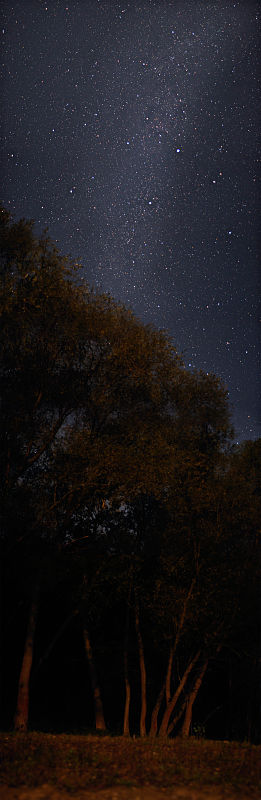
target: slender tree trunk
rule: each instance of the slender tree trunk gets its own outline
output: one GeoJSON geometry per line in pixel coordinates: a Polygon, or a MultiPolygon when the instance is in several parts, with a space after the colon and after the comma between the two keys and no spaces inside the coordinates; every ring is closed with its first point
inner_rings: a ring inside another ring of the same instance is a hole
{"type": "Polygon", "coordinates": [[[187,611],[188,604],[192,594],[196,579],[193,578],[187,595],[184,601],[183,608],[178,627],[174,643],[171,649],[169,658],[166,679],[166,705],[168,705],[171,699],[171,682],[173,662],[174,658],[179,642],[182,630],[183,629],[187,611]]]}
{"type": "Polygon", "coordinates": [[[37,583],[34,589],[30,611],[22,664],[19,679],[17,702],[16,710],[14,720],[14,730],[26,731],[28,727],[29,705],[29,687],[33,656],[34,637],[37,619],[39,600],[39,587],[37,583]]]}
{"type": "Polygon", "coordinates": [[[170,649],[166,675],[166,677],[163,683],[152,712],[150,730],[149,735],[154,738],[157,734],[158,726],[158,716],[165,692],[166,706],[167,707],[171,700],[171,681],[174,657],[179,643],[180,637],[185,621],[187,609],[193,590],[196,580],[197,579],[193,578],[187,595],[184,601],[183,608],[174,642],[170,649]]]}
{"type": "Polygon", "coordinates": [[[182,716],[186,707],[186,699],[181,706],[178,712],[175,716],[171,721],[171,722],[168,726],[168,735],[170,735],[175,728],[182,716]]]}
{"type": "Polygon", "coordinates": [[[164,682],[159,693],[151,715],[151,723],[150,727],[149,736],[153,738],[157,736],[158,724],[158,717],[161,705],[163,700],[165,689],[165,682],[164,682]]]}
{"type": "Polygon", "coordinates": [[[195,701],[202,683],[208,664],[208,659],[206,659],[202,666],[202,667],[195,681],[193,689],[190,694],[186,706],[186,710],[184,719],[182,727],[182,736],[185,737],[189,736],[191,726],[193,705],[195,701]]]}
{"type": "Polygon", "coordinates": [[[103,705],[100,690],[96,669],[93,653],[90,640],[89,633],[85,626],[83,631],[84,637],[85,651],[88,662],[90,672],[90,676],[93,693],[94,704],[95,718],[95,726],[96,730],[100,730],[105,731],[106,727],[103,711],[103,705]]]}
{"type": "Polygon", "coordinates": [[[149,734],[150,737],[154,737],[157,735],[158,727],[158,717],[161,706],[165,692],[166,706],[170,702],[171,696],[171,678],[174,655],[176,650],[176,645],[178,642],[177,637],[174,645],[170,649],[170,650],[167,668],[166,677],[163,683],[152,712],[151,718],[151,722],[149,734]]]}
{"type": "Polygon", "coordinates": [[[146,736],[146,716],[147,710],[146,687],[146,671],[144,654],[144,650],[141,632],[140,628],[139,609],[137,600],[135,600],[135,624],[138,644],[139,660],[140,669],[141,687],[141,702],[140,725],[140,736],[146,736]]]}
{"type": "Polygon", "coordinates": [[[183,689],[186,683],[188,677],[191,671],[198,660],[200,655],[200,651],[198,651],[194,658],[190,661],[185,671],[177,689],[167,707],[164,713],[159,732],[159,736],[166,736],[167,734],[169,724],[171,715],[183,689]]]}
{"type": "Polygon", "coordinates": [[[174,646],[171,647],[170,652],[168,663],[166,678],[165,695],[166,700],[166,704],[167,706],[171,699],[171,681],[172,673],[173,661],[176,650],[177,645],[179,636],[178,636],[175,642],[174,646]]]}

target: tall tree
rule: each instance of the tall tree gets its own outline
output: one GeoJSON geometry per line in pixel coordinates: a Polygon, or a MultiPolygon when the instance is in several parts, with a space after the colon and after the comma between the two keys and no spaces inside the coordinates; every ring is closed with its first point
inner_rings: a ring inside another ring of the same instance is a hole
{"type": "MultiPolygon", "coordinates": [[[[72,518],[79,506],[93,508],[108,499],[114,501],[144,485],[161,485],[154,465],[156,448],[150,441],[147,413],[158,419],[165,388],[159,384],[159,376],[170,371],[177,373],[182,366],[169,340],[149,327],[145,327],[129,312],[106,296],[93,294],[81,282],[73,264],[61,256],[46,234],[39,238],[34,235],[33,223],[21,220],[13,225],[8,213],[2,209],[0,218],[1,294],[2,328],[1,350],[2,456],[1,480],[2,494],[2,522],[8,550],[20,560],[24,542],[30,539],[34,544],[34,557],[37,552],[37,541],[53,538],[61,543],[72,518]],[[135,422],[139,428],[139,453],[135,452],[135,422]],[[142,456],[143,470],[139,464],[142,456]]],[[[162,474],[165,468],[161,452],[162,474]]]]}
{"type": "MultiPolygon", "coordinates": [[[[15,553],[25,571],[29,567],[25,556],[31,548],[35,568],[31,587],[45,579],[41,568],[42,550],[51,540],[59,553],[79,541],[79,587],[84,574],[92,578],[97,556],[103,566],[96,574],[116,585],[111,564],[125,559],[125,567],[120,579],[122,596],[128,598],[130,565],[133,558],[132,591],[135,602],[128,601],[130,616],[136,624],[142,683],[142,734],[145,730],[147,676],[143,618],[149,619],[156,630],[161,619],[165,630],[172,624],[165,690],[165,704],[170,704],[179,688],[173,686],[173,667],[177,646],[181,647],[184,676],[191,674],[198,648],[186,652],[189,620],[206,631],[211,622],[204,610],[205,596],[198,577],[207,566],[209,520],[213,518],[211,484],[220,466],[223,451],[231,433],[226,392],[217,377],[201,373],[187,373],[167,334],[144,325],[130,312],[110,298],[90,291],[80,279],[80,271],[59,253],[46,234],[39,238],[34,235],[32,223],[22,220],[14,225],[3,209],[1,216],[1,245],[2,366],[3,452],[2,473],[3,527],[10,559],[15,553]],[[151,508],[159,508],[167,517],[163,530],[154,531],[151,508]],[[153,564],[158,588],[157,603],[149,601],[152,574],[147,563],[153,564]],[[177,556],[181,574],[174,573],[177,556]],[[90,541],[94,557],[88,561],[90,541]],[[195,596],[203,603],[201,613],[195,596]],[[160,560],[155,559],[155,541],[160,560]],[[108,553],[114,556],[108,566],[108,553]],[[126,521],[119,526],[115,518],[126,521]],[[167,575],[167,593],[163,587],[167,575]],[[183,553],[188,545],[189,557],[183,553]]],[[[23,653],[22,671],[26,662],[27,699],[32,661],[23,653]]],[[[93,651],[87,610],[84,619],[89,655],[93,651]]],[[[125,661],[125,688],[130,691],[129,672],[125,661]]],[[[201,636],[201,659],[208,653],[201,636]]],[[[30,628],[30,647],[32,656],[34,623],[30,628]]],[[[19,713],[19,726],[27,724],[28,708],[22,723],[19,713]]]]}

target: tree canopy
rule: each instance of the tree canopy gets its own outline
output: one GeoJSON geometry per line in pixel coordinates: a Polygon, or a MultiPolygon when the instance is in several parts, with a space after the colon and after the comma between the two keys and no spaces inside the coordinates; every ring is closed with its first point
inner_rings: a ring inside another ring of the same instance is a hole
{"type": "MultiPolygon", "coordinates": [[[[187,371],[168,334],[142,322],[133,313],[107,295],[92,290],[82,278],[81,268],[60,254],[46,233],[37,238],[32,221],[14,222],[2,208],[0,249],[2,330],[1,343],[2,469],[2,525],[1,544],[4,568],[3,590],[12,614],[22,598],[27,598],[28,624],[24,644],[19,640],[15,657],[19,687],[15,723],[20,729],[28,725],[30,677],[37,665],[34,642],[50,639],[46,652],[51,654],[53,645],[73,621],[75,637],[82,636],[94,698],[100,699],[95,722],[105,726],[102,702],[109,676],[116,670],[122,690],[114,703],[126,734],[132,728],[152,735],[191,731],[192,711],[207,670],[241,636],[247,650],[247,614],[250,608],[255,632],[257,624],[257,572],[258,522],[260,511],[260,444],[247,443],[239,450],[231,448],[232,432],[227,393],[220,379],[203,371],[187,371]],[[56,635],[44,614],[43,598],[49,598],[59,623],[56,635]]],[[[253,664],[257,650],[249,648],[249,657],[253,664]]],[[[113,713],[108,703],[107,718],[113,713]]]]}

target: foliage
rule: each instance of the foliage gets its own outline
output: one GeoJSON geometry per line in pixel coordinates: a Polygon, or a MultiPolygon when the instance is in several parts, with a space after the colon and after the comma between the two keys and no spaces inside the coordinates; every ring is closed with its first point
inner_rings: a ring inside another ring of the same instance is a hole
{"type": "MultiPolygon", "coordinates": [[[[108,716],[121,728],[124,705],[124,681],[128,675],[131,692],[130,728],[135,731],[139,729],[138,708],[142,699],[148,733],[154,719],[154,733],[180,733],[189,702],[194,703],[206,670],[233,651],[251,664],[254,685],[258,685],[257,648],[259,621],[258,609],[260,490],[260,442],[231,447],[232,434],[226,389],[216,376],[186,371],[168,335],[142,323],[134,314],[106,295],[93,292],[80,278],[80,268],[61,255],[45,233],[37,239],[31,222],[22,221],[13,224],[7,212],[2,209],[0,254],[2,327],[1,351],[2,455],[2,530],[1,545],[4,568],[4,592],[11,619],[16,617],[16,608],[25,604],[25,617],[36,582],[40,585],[40,619],[35,647],[51,653],[70,619],[76,643],[85,628],[90,636],[108,716]],[[114,673],[118,681],[113,702],[106,700],[114,673]],[[57,634],[44,612],[48,601],[52,606],[51,616],[57,620],[57,634]],[[141,660],[144,679],[142,692],[139,681],[141,660]]],[[[247,725],[257,741],[256,723],[247,725]]],[[[22,648],[20,641],[14,656],[17,662],[22,648]]],[[[5,641],[9,642],[9,625],[6,621],[5,641]]]]}

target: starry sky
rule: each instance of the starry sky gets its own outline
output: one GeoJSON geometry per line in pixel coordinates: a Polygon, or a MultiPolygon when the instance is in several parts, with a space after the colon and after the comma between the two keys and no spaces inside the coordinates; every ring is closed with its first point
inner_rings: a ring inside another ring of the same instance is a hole
{"type": "Polygon", "coordinates": [[[260,340],[258,333],[259,250],[258,245],[258,158],[259,104],[258,61],[260,49],[260,2],[251,0],[66,0],[2,0],[1,24],[2,104],[1,164],[3,183],[2,201],[15,217],[34,218],[37,234],[48,224],[50,236],[56,240],[61,251],[82,262],[84,278],[133,308],[141,319],[169,331],[189,370],[197,367],[221,376],[229,391],[237,440],[256,438],[260,433],[260,340]]]}

